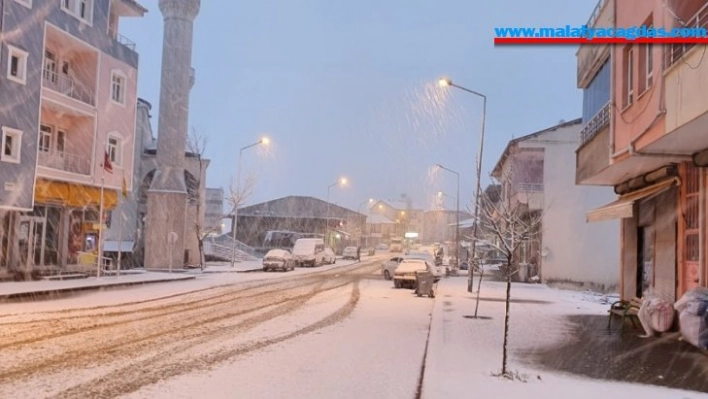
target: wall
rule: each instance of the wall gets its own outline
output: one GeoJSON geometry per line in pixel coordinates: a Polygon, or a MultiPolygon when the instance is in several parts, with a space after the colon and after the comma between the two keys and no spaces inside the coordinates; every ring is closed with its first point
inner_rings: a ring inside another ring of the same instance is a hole
{"type": "Polygon", "coordinates": [[[133,173],[136,120],[137,88],[137,70],[126,64],[106,54],[101,54],[99,65],[99,81],[97,93],[97,103],[98,115],[95,148],[94,183],[99,186],[101,182],[101,167],[109,133],[116,133],[122,137],[122,164],[113,166],[113,174],[105,174],[105,187],[110,189],[121,190],[123,177],[127,180],[128,190],[132,190],[132,181],[131,177],[133,173]],[[120,70],[126,77],[125,105],[117,104],[111,100],[112,70],[120,70]]]}
{"type": "MultiPolygon", "coordinates": [[[[634,103],[624,109],[624,88],[627,82],[623,72],[625,46],[619,45],[613,47],[613,55],[614,93],[615,105],[613,112],[615,135],[613,146],[615,152],[627,149],[633,140],[642,135],[641,141],[637,142],[637,149],[665,134],[664,117],[659,115],[663,81],[662,77],[662,46],[655,45],[653,49],[653,85],[643,94],[639,92],[639,75],[638,71],[639,59],[638,45],[633,46],[634,72],[634,103]]],[[[654,26],[664,26],[665,12],[660,0],[625,0],[616,2],[617,10],[616,18],[618,27],[627,27],[635,25],[642,25],[651,14],[654,26]]]]}
{"type": "Polygon", "coordinates": [[[547,256],[541,258],[542,266],[542,275],[544,282],[568,284],[572,286],[606,291],[615,289],[618,284],[619,266],[619,242],[618,238],[619,226],[617,221],[586,224],[586,212],[616,199],[613,189],[609,187],[576,186],[574,180],[574,167],[558,167],[558,165],[575,165],[575,150],[578,146],[581,123],[544,133],[521,143],[524,147],[544,147],[544,190],[545,212],[542,223],[542,252],[547,250],[547,256]]]}

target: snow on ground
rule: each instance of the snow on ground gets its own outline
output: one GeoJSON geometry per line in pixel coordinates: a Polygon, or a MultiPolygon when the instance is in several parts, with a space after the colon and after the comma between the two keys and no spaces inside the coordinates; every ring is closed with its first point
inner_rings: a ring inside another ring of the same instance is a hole
{"type": "MultiPolygon", "coordinates": [[[[287,272],[256,272],[246,273],[228,272],[230,265],[210,265],[207,269],[208,273],[201,273],[198,269],[185,272],[172,273],[172,277],[178,279],[190,278],[189,280],[118,287],[87,291],[78,291],[69,295],[28,302],[0,302],[0,315],[50,311],[82,307],[109,306],[130,302],[145,301],[225,285],[253,283],[292,276],[301,275],[349,265],[357,262],[338,259],[335,265],[330,265],[313,268],[300,268],[287,272]]],[[[76,280],[17,282],[0,283],[0,296],[18,291],[22,292],[28,289],[54,289],[66,287],[107,284],[113,281],[131,281],[136,280],[145,281],[171,278],[169,273],[143,271],[138,273],[125,274],[120,276],[104,276],[99,279],[91,278],[76,280]]],[[[238,262],[235,270],[245,270],[238,262]]],[[[363,263],[375,257],[361,259],[363,263]]],[[[246,269],[254,269],[251,264],[246,269]]]]}
{"type": "MultiPolygon", "coordinates": [[[[127,397],[132,398],[188,398],[207,397],[213,399],[238,397],[259,398],[414,398],[418,381],[433,303],[432,299],[415,297],[411,290],[393,289],[391,281],[376,279],[360,281],[361,297],[354,312],[345,321],[315,332],[282,342],[213,369],[179,377],[145,388],[127,397]]],[[[292,323],[306,323],[310,312],[276,320],[252,333],[262,335],[288,329],[292,323]]],[[[342,300],[340,291],[340,298],[330,298],[331,306],[337,306],[342,300]]]]}
{"type": "Polygon", "coordinates": [[[523,366],[516,352],[524,350],[528,351],[563,341],[565,328],[561,316],[571,314],[589,314],[606,315],[607,305],[587,301],[576,292],[551,289],[544,285],[514,284],[512,290],[509,343],[509,369],[526,377],[527,382],[511,381],[491,376],[501,370],[503,334],[505,284],[500,282],[483,282],[478,316],[490,316],[492,320],[470,319],[463,317],[474,314],[474,299],[466,291],[466,278],[451,278],[442,280],[435,305],[423,387],[423,398],[501,397],[526,398],[567,398],[570,394],[575,399],[616,398],[639,397],[643,399],[690,398],[706,397],[703,393],[675,390],[653,386],[584,379],[575,376],[536,370],[523,366]]]}

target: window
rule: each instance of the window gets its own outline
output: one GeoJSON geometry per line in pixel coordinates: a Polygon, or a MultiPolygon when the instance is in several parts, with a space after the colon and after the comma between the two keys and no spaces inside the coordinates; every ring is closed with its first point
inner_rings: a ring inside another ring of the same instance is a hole
{"type": "Polygon", "coordinates": [[[111,77],[111,99],[115,102],[124,105],[125,103],[125,99],[126,77],[119,71],[113,71],[111,77]]]}
{"type": "Polygon", "coordinates": [[[32,7],[32,0],[14,0],[18,3],[26,7],[31,9],[32,7]]]}
{"type": "Polygon", "coordinates": [[[634,97],[634,66],[633,57],[634,53],[632,45],[625,47],[624,53],[623,74],[625,81],[623,87],[623,96],[624,102],[623,107],[625,108],[629,106],[633,103],[634,97]]]}
{"type": "Polygon", "coordinates": [[[26,80],[27,66],[27,61],[28,53],[20,49],[13,46],[8,46],[8,77],[9,79],[18,83],[25,84],[26,80]]]}
{"type": "Polygon", "coordinates": [[[41,125],[40,128],[39,147],[39,151],[42,152],[49,153],[51,149],[51,145],[52,133],[53,129],[49,126],[45,125],[41,125]]]}
{"type": "Polygon", "coordinates": [[[108,154],[110,160],[113,165],[117,166],[121,166],[122,146],[122,140],[115,135],[109,135],[107,142],[106,150],[108,154]]]}
{"type": "Polygon", "coordinates": [[[57,130],[57,136],[56,151],[59,153],[63,153],[65,150],[65,148],[66,132],[64,131],[59,130],[58,132],[57,130]]]}
{"type": "Polygon", "coordinates": [[[89,24],[92,24],[93,4],[93,0],[61,0],[61,9],[72,15],[80,20],[89,24]]]}
{"type": "Polygon", "coordinates": [[[5,162],[16,163],[20,163],[21,147],[22,131],[7,127],[2,127],[2,152],[0,155],[0,160],[5,162]]]}

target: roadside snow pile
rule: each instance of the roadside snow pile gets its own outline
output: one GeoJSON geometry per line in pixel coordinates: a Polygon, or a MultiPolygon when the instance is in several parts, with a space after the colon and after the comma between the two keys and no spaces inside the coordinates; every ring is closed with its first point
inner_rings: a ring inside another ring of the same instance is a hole
{"type": "Polygon", "coordinates": [[[619,294],[616,293],[606,294],[599,293],[588,290],[576,294],[572,296],[579,299],[583,301],[595,303],[600,304],[606,304],[608,305],[620,300],[619,294]]]}

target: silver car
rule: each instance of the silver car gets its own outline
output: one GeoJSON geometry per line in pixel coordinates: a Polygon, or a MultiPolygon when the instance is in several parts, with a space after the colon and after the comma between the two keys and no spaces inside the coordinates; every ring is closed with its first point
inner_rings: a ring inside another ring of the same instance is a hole
{"type": "Polygon", "coordinates": [[[387,281],[392,279],[396,269],[400,263],[404,258],[399,256],[400,257],[394,257],[388,260],[381,265],[382,274],[387,281]]]}

